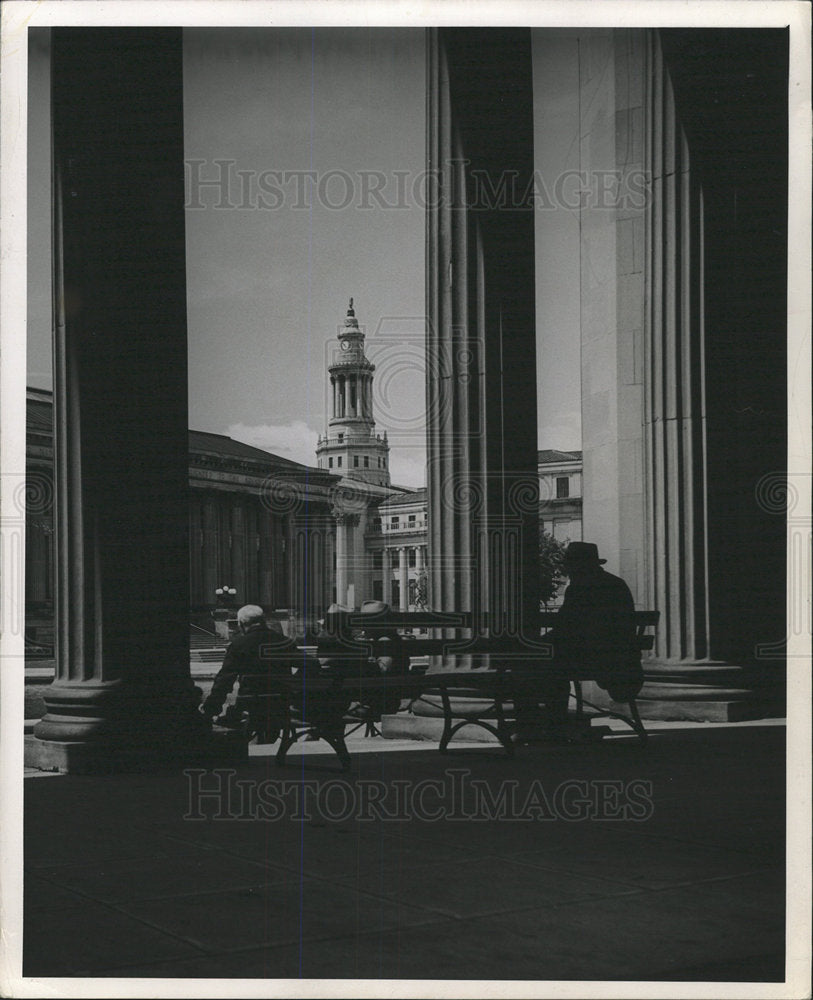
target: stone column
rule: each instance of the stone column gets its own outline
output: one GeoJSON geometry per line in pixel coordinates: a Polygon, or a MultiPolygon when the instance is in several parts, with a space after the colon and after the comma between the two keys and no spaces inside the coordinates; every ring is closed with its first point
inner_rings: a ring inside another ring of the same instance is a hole
{"type": "Polygon", "coordinates": [[[353,546],[351,568],[351,582],[353,586],[354,606],[359,607],[362,602],[371,597],[371,589],[368,570],[369,556],[365,549],[366,511],[362,509],[355,515],[352,533],[352,542],[353,546]]]}
{"type": "Polygon", "coordinates": [[[260,587],[260,603],[269,605],[273,608],[278,605],[274,583],[274,568],[277,560],[280,556],[276,549],[274,541],[277,536],[274,530],[273,520],[274,516],[267,508],[265,504],[261,503],[258,514],[259,547],[258,552],[258,567],[260,587]]]}
{"type": "Polygon", "coordinates": [[[221,585],[219,580],[218,563],[219,537],[218,530],[216,501],[210,496],[206,496],[202,504],[203,560],[203,601],[208,604],[215,600],[214,593],[217,587],[221,585]]]}
{"type": "Polygon", "coordinates": [[[382,570],[383,574],[382,578],[383,598],[384,602],[390,605],[392,598],[392,589],[391,585],[392,579],[392,572],[390,550],[385,544],[382,554],[382,570]]]}
{"type": "MultiPolygon", "coordinates": [[[[751,498],[755,481],[726,468],[723,448],[714,462],[709,458],[708,373],[710,361],[726,350],[733,356],[715,398],[739,393],[747,383],[751,346],[734,336],[721,348],[722,330],[709,340],[706,296],[744,280],[736,254],[721,254],[715,282],[707,280],[706,205],[659,32],[594,30],[579,34],[582,170],[590,177],[603,170],[634,181],[636,171],[647,182],[642,203],[634,194],[640,183],[624,184],[615,205],[583,204],[581,212],[582,282],[582,364],[584,479],[584,538],[598,543],[611,571],[619,573],[631,587],[637,606],[661,611],[654,656],[644,664],[647,680],[641,695],[641,713],[651,717],[727,720],[746,717],[755,711],[743,670],[729,658],[730,639],[713,608],[731,601],[709,559],[710,541],[727,551],[726,562],[747,567],[733,527],[748,504],[739,499],[721,510],[719,482],[730,475],[751,498]],[[717,507],[714,532],[708,525],[717,507]]],[[[729,427],[717,426],[716,433],[736,455],[744,447],[729,427]]],[[[720,138],[701,132],[692,141],[705,144],[706,157],[720,138]]],[[[593,691],[589,697],[602,702],[602,693],[593,691]]],[[[740,167],[732,164],[732,182],[740,167]]]]}
{"type": "Polygon", "coordinates": [[[36,766],[73,771],[147,767],[185,758],[198,743],[188,658],[189,542],[182,68],[181,29],[52,29],[52,34],[55,302],[54,386],[57,561],[57,648],[55,680],[45,697],[47,711],[26,748],[28,761],[36,766]]]}
{"type": "Polygon", "coordinates": [[[347,514],[334,514],[336,525],[336,602],[345,606],[347,602],[348,578],[348,559],[347,514]]]}
{"type": "Polygon", "coordinates": [[[399,547],[399,554],[400,597],[400,611],[408,611],[408,547],[399,547]]]}
{"type": "Polygon", "coordinates": [[[704,216],[703,193],[694,171],[688,142],[678,114],[671,75],[665,64],[658,32],[646,33],[646,156],[653,183],[647,216],[647,312],[645,326],[645,474],[647,489],[648,604],[661,611],[653,661],[647,664],[647,680],[641,701],[648,714],[675,715],[674,702],[680,702],[680,714],[690,718],[733,719],[746,715],[749,696],[739,668],[713,658],[710,629],[707,506],[708,493],[706,443],[704,216]]]}
{"type": "Polygon", "coordinates": [[[533,122],[530,35],[526,30],[431,29],[428,34],[428,165],[440,194],[427,212],[427,412],[430,605],[437,610],[470,610],[489,613],[491,629],[507,627],[532,634],[537,600],[537,518],[535,340],[534,283],[534,218],[528,198],[533,170],[533,122]],[[494,194],[509,177],[513,178],[501,196],[494,194]]]}
{"type": "Polygon", "coordinates": [[[201,500],[199,494],[193,493],[190,497],[190,513],[189,534],[190,556],[190,604],[204,604],[207,600],[203,593],[202,546],[203,533],[202,528],[202,521],[201,500]]]}

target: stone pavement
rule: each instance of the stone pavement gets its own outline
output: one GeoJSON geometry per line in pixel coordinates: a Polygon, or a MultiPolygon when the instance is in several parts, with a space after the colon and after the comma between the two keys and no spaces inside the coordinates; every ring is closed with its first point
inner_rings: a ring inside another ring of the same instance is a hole
{"type": "Polygon", "coordinates": [[[24,976],[534,980],[780,981],[784,980],[784,737],[783,723],[764,721],[733,725],[653,724],[647,749],[623,735],[592,746],[521,748],[512,762],[495,746],[455,744],[445,757],[432,745],[353,738],[353,773],[344,777],[322,743],[305,744],[282,770],[261,747],[235,773],[36,777],[25,782],[25,891],[24,976]]]}

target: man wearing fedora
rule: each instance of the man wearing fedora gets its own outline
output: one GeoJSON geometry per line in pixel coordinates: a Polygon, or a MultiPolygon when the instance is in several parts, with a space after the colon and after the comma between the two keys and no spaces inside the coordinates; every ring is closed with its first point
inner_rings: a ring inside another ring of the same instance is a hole
{"type": "Polygon", "coordinates": [[[409,673],[410,658],[406,653],[404,641],[395,628],[382,625],[376,625],[375,618],[385,616],[390,610],[389,604],[379,600],[369,600],[363,602],[360,609],[362,614],[369,618],[369,624],[365,623],[363,638],[373,643],[371,666],[374,672],[392,680],[392,685],[388,685],[377,700],[376,708],[383,714],[392,714],[398,711],[401,703],[402,691],[397,679],[409,673]]]}
{"type": "MultiPolygon", "coordinates": [[[[643,682],[640,652],[635,643],[634,602],[627,583],[602,568],[607,560],[599,558],[597,545],[589,542],[570,542],[565,551],[562,569],[570,580],[554,627],[544,638],[553,644],[553,666],[566,670],[588,666],[599,686],[607,690],[613,700],[625,701],[637,694],[643,682]]],[[[525,693],[516,700],[517,733],[519,738],[539,724],[538,703],[544,701],[547,713],[542,719],[549,734],[566,737],[569,682],[562,676],[544,676],[545,666],[534,681],[529,681],[525,693]]]]}

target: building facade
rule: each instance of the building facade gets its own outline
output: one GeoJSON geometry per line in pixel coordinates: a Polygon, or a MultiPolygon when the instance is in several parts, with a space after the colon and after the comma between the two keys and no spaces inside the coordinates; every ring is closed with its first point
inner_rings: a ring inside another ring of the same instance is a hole
{"type": "Polygon", "coordinates": [[[582,451],[539,450],[538,455],[540,506],[540,529],[561,542],[582,541],[582,451]]]}
{"type": "MultiPolygon", "coordinates": [[[[260,604],[268,613],[290,611],[299,629],[312,625],[334,598],[335,524],[332,509],[339,478],[218,434],[189,430],[188,439],[189,619],[198,626],[211,627],[211,613],[218,603],[216,588],[227,586],[236,589],[235,602],[260,604]]],[[[26,624],[29,641],[47,651],[53,642],[54,598],[53,410],[51,392],[29,388],[27,403],[27,457],[26,624]]]]}

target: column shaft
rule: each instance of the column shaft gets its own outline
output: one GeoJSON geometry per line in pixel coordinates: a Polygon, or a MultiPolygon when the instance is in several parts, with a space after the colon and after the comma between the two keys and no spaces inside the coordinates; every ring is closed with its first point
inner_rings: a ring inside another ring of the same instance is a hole
{"type": "Polygon", "coordinates": [[[408,611],[408,547],[401,547],[399,550],[399,565],[400,587],[400,611],[408,611]]]}
{"type": "Polygon", "coordinates": [[[382,553],[382,575],[383,601],[390,605],[392,598],[392,588],[391,584],[392,578],[392,572],[390,551],[385,542],[385,546],[382,553]]]}
{"type": "Polygon", "coordinates": [[[52,31],[55,295],[54,389],[57,560],[57,651],[55,680],[45,697],[47,713],[35,728],[33,755],[65,770],[128,766],[173,747],[181,751],[195,735],[188,653],[189,542],[182,68],[182,41],[179,29],[57,29],[52,31]]]}

